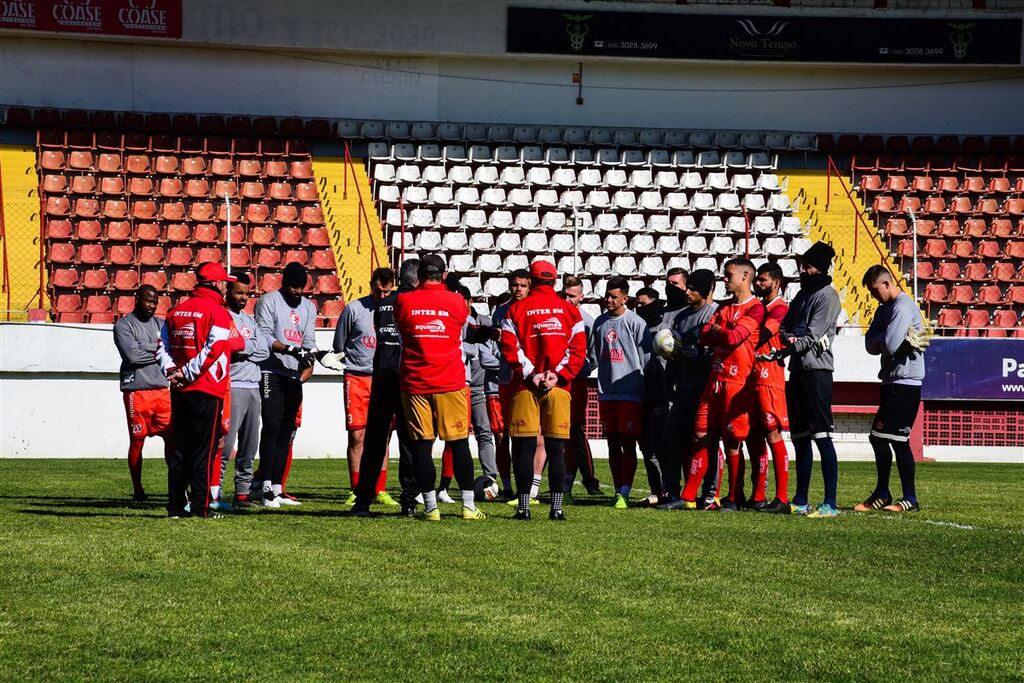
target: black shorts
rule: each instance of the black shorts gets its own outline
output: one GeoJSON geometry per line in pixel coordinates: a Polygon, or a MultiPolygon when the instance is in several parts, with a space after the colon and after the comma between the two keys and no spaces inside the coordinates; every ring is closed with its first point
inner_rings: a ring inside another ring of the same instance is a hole
{"type": "Polygon", "coordinates": [[[832,410],[832,396],[833,372],[826,370],[809,370],[792,372],[786,384],[786,398],[789,415],[791,439],[830,437],[834,430],[832,410]]]}
{"type": "Polygon", "coordinates": [[[921,386],[895,384],[881,385],[879,408],[872,425],[871,436],[897,442],[905,442],[909,440],[910,434],[919,409],[921,394],[921,386]]]}

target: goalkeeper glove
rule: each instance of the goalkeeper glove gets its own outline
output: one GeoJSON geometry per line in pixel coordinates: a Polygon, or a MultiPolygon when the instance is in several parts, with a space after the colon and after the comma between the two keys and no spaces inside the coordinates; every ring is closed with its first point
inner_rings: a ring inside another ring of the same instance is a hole
{"type": "Polygon", "coordinates": [[[285,349],[285,353],[292,356],[301,362],[313,357],[315,349],[312,350],[293,345],[288,345],[285,349]]]}
{"type": "Polygon", "coordinates": [[[923,352],[930,344],[931,335],[926,332],[919,332],[916,328],[912,327],[908,330],[906,337],[906,341],[913,349],[923,352]]]}

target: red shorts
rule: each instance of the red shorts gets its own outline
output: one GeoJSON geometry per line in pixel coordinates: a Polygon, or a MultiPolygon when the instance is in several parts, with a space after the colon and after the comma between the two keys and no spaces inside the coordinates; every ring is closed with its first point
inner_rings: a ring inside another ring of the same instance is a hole
{"type": "Polygon", "coordinates": [[[504,432],[505,427],[504,416],[501,403],[499,396],[492,395],[487,397],[487,406],[489,421],[492,432],[504,432]]]}
{"type": "Polygon", "coordinates": [[[366,375],[360,375],[345,373],[344,378],[344,395],[347,429],[360,430],[366,429],[369,402],[372,383],[372,376],[366,375]]]}
{"type": "Polygon", "coordinates": [[[697,434],[714,434],[737,441],[743,441],[749,434],[750,421],[749,413],[752,406],[754,393],[751,387],[745,384],[726,383],[712,379],[705,388],[698,406],[694,429],[697,434]]]}
{"type": "Polygon", "coordinates": [[[171,434],[171,411],[170,390],[166,388],[160,389],[145,389],[123,392],[123,398],[129,431],[131,438],[143,438],[156,435],[167,436],[171,434]]]}
{"type": "Polygon", "coordinates": [[[789,431],[789,424],[787,407],[784,388],[780,388],[764,385],[756,385],[755,389],[756,397],[752,407],[752,418],[753,426],[761,428],[766,432],[779,431],[789,431]]]}
{"type": "Polygon", "coordinates": [[[300,402],[296,415],[294,428],[297,430],[301,426],[302,422],[302,405],[300,402]]]}
{"type": "Polygon", "coordinates": [[[222,414],[222,436],[227,434],[230,430],[231,426],[231,393],[230,390],[225,394],[223,401],[222,414]]]}
{"type": "Polygon", "coordinates": [[[585,421],[586,417],[586,412],[589,400],[589,382],[587,378],[578,378],[573,380],[570,386],[571,403],[570,412],[573,423],[585,421]]]}
{"type": "Polygon", "coordinates": [[[598,401],[600,418],[606,435],[639,437],[642,432],[642,417],[641,402],[637,401],[611,400],[609,401],[598,401]]]}

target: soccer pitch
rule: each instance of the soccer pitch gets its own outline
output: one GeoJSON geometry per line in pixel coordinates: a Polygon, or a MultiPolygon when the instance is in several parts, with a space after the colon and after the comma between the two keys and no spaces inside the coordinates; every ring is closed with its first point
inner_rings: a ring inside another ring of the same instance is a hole
{"type": "MultiPolygon", "coordinates": [[[[393,509],[370,521],[346,517],[339,484],[346,479],[344,461],[295,461],[288,488],[306,503],[300,508],[230,516],[220,520],[169,520],[164,517],[165,467],[153,458],[144,467],[152,502],[140,509],[130,507],[127,469],[122,461],[0,460],[0,680],[162,681],[509,680],[1021,680],[1024,676],[1024,466],[921,464],[917,476],[923,512],[902,517],[845,513],[833,521],[762,515],[610,509],[610,499],[577,497],[566,524],[550,523],[543,505],[531,523],[515,523],[506,504],[484,504],[489,520],[469,523],[455,517],[458,506],[443,506],[440,525],[399,518],[393,509]]],[[[873,464],[840,463],[840,505],[847,509],[871,491],[873,464]]],[[[821,494],[816,469],[811,499],[821,494]]]]}

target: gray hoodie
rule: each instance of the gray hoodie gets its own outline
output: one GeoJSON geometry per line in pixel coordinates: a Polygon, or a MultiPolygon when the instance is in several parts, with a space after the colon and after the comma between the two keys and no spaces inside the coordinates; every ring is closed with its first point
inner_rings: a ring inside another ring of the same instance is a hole
{"type": "Polygon", "coordinates": [[[830,284],[813,291],[801,289],[790,304],[788,313],[784,319],[781,327],[783,335],[795,337],[789,369],[793,372],[804,370],[826,370],[834,373],[834,359],[831,346],[836,334],[836,322],[841,310],[841,306],[837,291],[830,284]],[[823,337],[827,337],[827,343],[822,341],[823,337]]]}
{"type": "Polygon", "coordinates": [[[167,388],[169,386],[156,355],[163,320],[154,316],[144,323],[132,312],[120,319],[113,327],[114,342],[122,360],[120,368],[120,390],[124,392],[147,389],[167,388]]]}
{"type": "Polygon", "coordinates": [[[347,304],[338,319],[333,342],[334,352],[345,352],[346,372],[368,375],[372,373],[374,356],[376,345],[376,332],[374,326],[374,312],[376,304],[371,294],[347,304]]]}
{"type": "MultiPolygon", "coordinates": [[[[260,297],[257,303],[255,317],[260,330],[267,337],[268,349],[273,341],[308,349],[316,349],[315,333],[316,310],[312,302],[303,297],[296,309],[289,306],[278,289],[260,297]]],[[[297,379],[300,375],[296,358],[288,354],[272,352],[267,359],[260,363],[261,371],[297,379]]]]}
{"type": "Polygon", "coordinates": [[[921,332],[923,326],[919,308],[910,296],[901,292],[892,302],[880,304],[865,336],[865,348],[870,355],[881,355],[881,366],[879,376],[883,384],[899,384],[920,386],[925,375],[924,352],[916,350],[906,342],[906,336],[911,326],[921,332]]]}
{"type": "Polygon", "coordinates": [[[256,323],[255,318],[243,311],[238,313],[229,311],[237,329],[246,342],[243,350],[232,354],[231,359],[230,372],[231,388],[255,389],[259,387],[260,375],[260,368],[258,364],[269,358],[270,352],[269,341],[256,323]]]}
{"type": "Polygon", "coordinates": [[[598,400],[642,401],[644,394],[644,381],[643,372],[651,350],[651,340],[647,325],[635,312],[627,310],[623,315],[614,316],[607,312],[596,318],[590,340],[590,361],[598,370],[598,400]]]}

